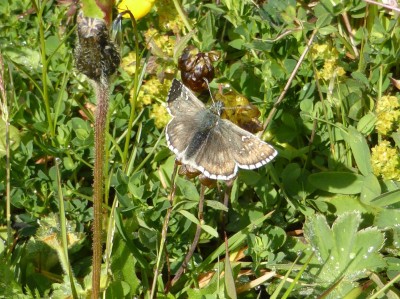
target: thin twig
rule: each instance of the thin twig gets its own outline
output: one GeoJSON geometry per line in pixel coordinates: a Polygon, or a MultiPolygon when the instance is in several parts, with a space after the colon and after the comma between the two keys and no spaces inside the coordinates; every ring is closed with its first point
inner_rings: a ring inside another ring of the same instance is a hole
{"type": "Polygon", "coordinates": [[[397,12],[400,12],[400,8],[393,6],[383,3],[378,2],[371,0],[363,0],[364,2],[372,4],[386,8],[397,12]]]}
{"type": "Polygon", "coordinates": [[[284,88],[282,92],[279,97],[275,103],[268,116],[263,125],[264,131],[264,133],[266,129],[269,124],[277,111],[277,107],[279,106],[290,87],[291,84],[299,68],[310,49],[318,29],[314,29],[314,30],[307,45],[299,59],[298,63],[297,63],[284,88]]]}
{"type": "Polygon", "coordinates": [[[347,13],[348,12],[343,12],[342,15],[343,20],[347,31],[348,31],[350,42],[354,53],[356,57],[359,57],[359,52],[355,44],[354,39],[354,35],[352,31],[352,30],[347,13]]]}

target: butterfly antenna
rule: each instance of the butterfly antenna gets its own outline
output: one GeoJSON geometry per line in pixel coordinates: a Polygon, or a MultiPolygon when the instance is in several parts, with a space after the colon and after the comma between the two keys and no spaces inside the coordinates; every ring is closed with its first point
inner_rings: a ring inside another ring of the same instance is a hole
{"type": "Polygon", "coordinates": [[[215,100],[214,99],[209,85],[209,81],[205,78],[202,79],[205,81],[209,91],[211,99],[213,103],[214,104],[215,104],[215,100]]]}

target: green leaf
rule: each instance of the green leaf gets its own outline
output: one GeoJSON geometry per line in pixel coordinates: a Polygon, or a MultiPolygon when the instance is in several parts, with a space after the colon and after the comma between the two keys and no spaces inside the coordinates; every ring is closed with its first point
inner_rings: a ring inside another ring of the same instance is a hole
{"type": "Polygon", "coordinates": [[[184,50],[191,39],[195,34],[195,32],[196,31],[192,30],[180,39],[179,40],[174,47],[174,54],[173,52],[174,61],[177,62],[183,51],[184,50]]]}
{"type": "Polygon", "coordinates": [[[194,201],[198,201],[199,199],[199,194],[196,187],[193,183],[193,182],[178,177],[176,181],[176,184],[180,191],[183,197],[189,200],[194,201]]]}
{"type": "Polygon", "coordinates": [[[311,184],[318,189],[333,193],[344,194],[356,194],[360,193],[364,182],[364,178],[363,176],[348,172],[322,172],[320,173],[312,174],[307,178],[311,184]]]}
{"type": "Polygon", "coordinates": [[[128,187],[129,191],[134,197],[138,199],[142,199],[145,190],[145,186],[142,181],[143,171],[140,171],[135,173],[129,178],[128,187]]]}
{"type": "Polygon", "coordinates": [[[360,83],[364,84],[366,86],[370,85],[369,84],[369,80],[364,73],[358,71],[351,73],[351,76],[355,79],[360,83]]]}
{"type": "Polygon", "coordinates": [[[388,192],[387,192],[377,197],[370,202],[370,204],[379,207],[383,207],[399,203],[400,201],[400,189],[399,189],[388,192]]]}
{"type": "Polygon", "coordinates": [[[225,266],[224,286],[224,287],[226,298],[236,299],[237,298],[235,282],[231,265],[229,257],[228,245],[226,244],[225,266]]]}
{"type": "Polygon", "coordinates": [[[346,135],[345,131],[341,131],[342,135],[345,140],[350,146],[357,165],[361,173],[365,176],[367,176],[372,173],[372,168],[370,160],[370,151],[367,143],[363,135],[357,131],[354,127],[350,126],[349,127],[346,135]]]}
{"type": "Polygon", "coordinates": [[[111,282],[106,291],[106,298],[125,298],[130,292],[130,287],[128,283],[127,282],[118,280],[118,281],[111,282]]]}
{"type": "Polygon", "coordinates": [[[205,202],[206,206],[210,207],[216,210],[220,210],[226,212],[228,212],[228,208],[225,205],[218,201],[214,200],[206,200],[205,202]]]}
{"type": "Polygon", "coordinates": [[[375,198],[381,194],[381,187],[379,181],[375,175],[371,173],[370,175],[366,176],[362,187],[361,192],[360,200],[364,203],[365,203],[369,204],[371,200],[375,198]]]}
{"type": "Polygon", "coordinates": [[[375,114],[371,112],[369,112],[360,119],[357,125],[357,131],[365,135],[367,135],[371,133],[375,128],[375,123],[376,125],[377,118],[375,114]]]}
{"type": "Polygon", "coordinates": [[[316,256],[315,271],[318,275],[321,291],[335,284],[337,284],[329,296],[329,298],[337,298],[342,297],[354,287],[354,283],[359,279],[367,276],[369,271],[373,271],[386,265],[382,256],[379,252],[384,243],[384,235],[375,227],[371,227],[361,230],[357,230],[362,222],[361,213],[352,211],[354,212],[345,213],[337,217],[337,218],[330,229],[326,219],[323,215],[315,215],[307,219],[304,228],[304,234],[306,238],[310,243],[316,256]]]}
{"type": "Polygon", "coordinates": [[[400,226],[400,210],[398,209],[384,209],[377,214],[375,218],[374,225],[382,229],[386,229],[400,226]]]}
{"type": "MultiPolygon", "coordinates": [[[[19,147],[21,138],[19,131],[15,126],[9,125],[9,143],[10,149],[11,151],[15,150],[19,147]]],[[[3,119],[0,118],[0,158],[4,157],[6,154],[6,125],[3,119]]]]}
{"type": "Polygon", "coordinates": [[[200,226],[202,227],[201,228],[206,232],[216,238],[220,237],[219,236],[218,232],[212,227],[204,224],[200,226]]]}
{"type": "Polygon", "coordinates": [[[179,213],[180,213],[189,220],[197,225],[199,225],[199,222],[197,218],[193,215],[187,211],[185,210],[180,210],[179,213]]]}
{"type": "Polygon", "coordinates": [[[18,65],[23,66],[29,70],[38,69],[40,65],[40,53],[31,49],[27,47],[8,47],[3,49],[3,55],[7,56],[9,59],[18,65]]]}

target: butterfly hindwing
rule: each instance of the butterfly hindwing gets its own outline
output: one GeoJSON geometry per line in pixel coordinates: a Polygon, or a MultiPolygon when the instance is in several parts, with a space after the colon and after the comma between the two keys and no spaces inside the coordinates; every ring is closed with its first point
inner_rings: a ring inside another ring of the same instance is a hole
{"type": "Polygon", "coordinates": [[[221,119],[219,125],[225,136],[227,136],[233,158],[240,168],[251,169],[259,168],[269,162],[277,155],[277,151],[272,146],[245,130],[226,120],[221,119]]]}
{"type": "Polygon", "coordinates": [[[203,174],[212,179],[216,179],[227,180],[233,178],[237,172],[237,166],[233,158],[232,152],[226,136],[224,136],[222,131],[217,126],[208,132],[208,134],[195,156],[187,162],[192,166],[200,170],[203,174]]]}

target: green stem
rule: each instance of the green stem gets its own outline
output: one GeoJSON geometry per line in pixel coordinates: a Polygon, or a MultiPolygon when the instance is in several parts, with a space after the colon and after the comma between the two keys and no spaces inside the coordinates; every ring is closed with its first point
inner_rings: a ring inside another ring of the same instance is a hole
{"type": "Polygon", "coordinates": [[[94,212],[93,229],[93,258],[92,265],[93,263],[92,282],[92,299],[98,299],[100,294],[101,262],[102,264],[102,248],[101,241],[102,227],[101,223],[102,215],[102,205],[104,193],[103,185],[104,168],[105,136],[109,90],[107,84],[96,82],[96,88],[97,105],[95,119],[95,150],[94,173],[94,181],[93,186],[94,190],[93,207],[94,212]]]}
{"type": "Polygon", "coordinates": [[[57,181],[58,196],[59,206],[60,214],[59,212],[60,222],[60,227],[62,247],[62,251],[60,257],[60,262],[64,270],[68,275],[70,281],[71,289],[72,294],[74,299],[78,298],[77,292],[75,286],[73,273],[69,262],[68,249],[67,233],[65,211],[63,196],[62,192],[60,172],[59,165],[59,159],[55,157],[54,161],[56,169],[57,181]]]}
{"type": "Polygon", "coordinates": [[[150,299],[153,299],[156,292],[158,275],[160,270],[163,253],[167,235],[168,225],[173,206],[173,200],[175,196],[175,187],[176,189],[175,180],[176,176],[178,167],[178,163],[175,163],[173,172],[171,176],[171,189],[169,197],[170,205],[168,209],[165,217],[161,235],[160,244],[156,263],[156,267],[154,273],[150,297],[150,299]]]}
{"type": "Polygon", "coordinates": [[[140,61],[139,46],[139,36],[137,28],[137,24],[135,19],[131,13],[129,12],[131,19],[133,27],[133,31],[135,36],[135,49],[136,61],[134,77],[134,84],[133,89],[134,91],[132,99],[130,100],[131,108],[130,115],[128,123],[127,132],[125,142],[123,155],[122,159],[122,163],[126,170],[127,166],[127,159],[129,150],[129,146],[131,142],[132,125],[135,119],[136,105],[138,92],[139,78],[140,61]]]}
{"type": "MultiPolygon", "coordinates": [[[[46,58],[45,45],[45,41],[43,21],[43,11],[47,1],[43,1],[38,11],[39,34],[40,43],[41,51],[42,73],[43,93],[43,99],[45,104],[46,116],[49,127],[51,137],[54,137],[55,133],[52,119],[51,115],[47,83],[48,79],[47,73],[48,67],[48,62],[46,58]]],[[[55,138],[50,138],[53,140],[55,138]]]]}
{"type": "MultiPolygon", "coordinates": [[[[50,107],[49,93],[48,88],[48,66],[52,56],[47,59],[46,56],[46,52],[45,33],[43,23],[43,13],[47,0],[43,0],[40,4],[40,8],[34,0],[32,3],[38,13],[39,36],[42,68],[42,90],[39,89],[43,98],[44,104],[45,104],[46,116],[49,128],[49,133],[52,144],[54,147],[55,133],[55,127],[53,123],[50,107]]],[[[54,158],[56,168],[57,182],[56,181],[58,195],[59,207],[60,226],[62,247],[63,247],[62,254],[61,263],[64,263],[64,270],[69,277],[73,298],[78,298],[75,286],[73,274],[71,267],[69,263],[67,234],[65,212],[63,196],[61,184],[61,176],[58,164],[58,158],[54,158]]],[[[61,46],[61,42],[57,49],[61,46]]]]}
{"type": "MultiPolygon", "coordinates": [[[[193,31],[193,28],[190,23],[183,10],[181,5],[178,0],[173,0],[174,6],[175,4],[175,9],[176,9],[184,24],[188,31],[193,31]]],[[[199,43],[199,40],[195,34],[193,37],[196,42],[199,43]]]]}

